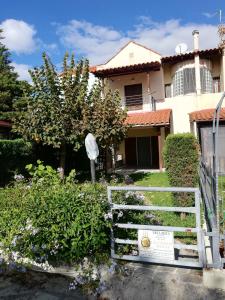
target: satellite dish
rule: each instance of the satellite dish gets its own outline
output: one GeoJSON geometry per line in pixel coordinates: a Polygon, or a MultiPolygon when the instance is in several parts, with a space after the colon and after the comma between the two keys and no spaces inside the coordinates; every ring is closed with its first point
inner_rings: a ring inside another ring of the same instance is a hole
{"type": "Polygon", "coordinates": [[[183,43],[181,43],[177,45],[175,49],[175,53],[178,54],[182,54],[186,53],[187,49],[188,49],[187,44],[183,43]]]}
{"type": "Polygon", "coordinates": [[[98,145],[97,145],[95,137],[90,133],[89,132],[85,139],[85,144],[87,155],[90,160],[94,160],[98,157],[99,153],[98,145]]]}

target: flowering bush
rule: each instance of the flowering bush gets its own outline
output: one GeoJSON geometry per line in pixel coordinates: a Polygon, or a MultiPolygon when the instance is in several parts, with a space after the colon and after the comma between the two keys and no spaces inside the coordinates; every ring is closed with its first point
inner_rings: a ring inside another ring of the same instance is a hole
{"type": "Polygon", "coordinates": [[[100,251],[107,247],[109,240],[109,221],[106,221],[104,217],[108,210],[108,207],[105,188],[101,185],[81,184],[73,184],[74,171],[62,182],[59,178],[57,172],[47,166],[43,166],[40,161],[37,167],[29,166],[26,168],[32,172],[32,178],[29,183],[20,180],[16,182],[15,186],[0,190],[0,203],[1,207],[0,226],[0,241],[3,247],[6,251],[17,252],[22,256],[31,258],[38,262],[43,262],[47,260],[62,261],[70,261],[82,258],[100,251]]]}

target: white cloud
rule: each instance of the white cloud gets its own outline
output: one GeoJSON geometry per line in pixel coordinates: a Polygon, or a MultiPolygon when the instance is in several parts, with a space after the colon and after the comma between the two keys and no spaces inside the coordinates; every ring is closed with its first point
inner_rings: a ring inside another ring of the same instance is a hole
{"type": "Polygon", "coordinates": [[[218,13],[218,12],[211,13],[209,12],[204,12],[201,14],[208,18],[212,18],[216,16],[218,13]]]}
{"type": "Polygon", "coordinates": [[[33,26],[21,20],[9,19],[7,19],[0,24],[0,28],[4,29],[3,30],[3,36],[5,37],[2,42],[6,45],[9,50],[12,51],[16,52],[17,54],[26,53],[32,53],[37,48],[38,40],[35,36],[36,36],[36,31],[33,26]]]}
{"type": "Polygon", "coordinates": [[[21,80],[25,80],[29,82],[31,81],[31,78],[28,72],[28,70],[32,68],[30,65],[22,64],[18,64],[14,62],[13,61],[12,66],[16,69],[14,70],[18,73],[20,81],[21,80]]]}
{"type": "Polygon", "coordinates": [[[81,54],[89,58],[91,64],[105,63],[110,57],[130,40],[134,40],[157,51],[163,55],[173,55],[175,47],[177,44],[182,42],[187,44],[189,50],[193,50],[193,41],[192,32],[194,29],[198,29],[200,33],[200,48],[202,49],[216,47],[218,43],[217,26],[209,24],[203,24],[193,23],[181,24],[180,20],[174,19],[168,20],[164,22],[156,22],[148,17],[143,16],[139,18],[139,23],[129,31],[125,32],[121,32],[109,27],[100,26],[84,21],[73,20],[65,25],[55,24],[57,27],[57,33],[60,37],[60,40],[63,45],[73,50],[79,54],[81,54]]]}
{"type": "Polygon", "coordinates": [[[108,27],[98,26],[85,21],[72,20],[66,25],[61,26],[57,24],[57,33],[60,37],[61,42],[67,47],[74,49],[75,53],[77,53],[88,57],[91,63],[102,63],[109,58],[116,50],[124,45],[128,41],[128,37],[126,37],[121,33],[108,27]]]}

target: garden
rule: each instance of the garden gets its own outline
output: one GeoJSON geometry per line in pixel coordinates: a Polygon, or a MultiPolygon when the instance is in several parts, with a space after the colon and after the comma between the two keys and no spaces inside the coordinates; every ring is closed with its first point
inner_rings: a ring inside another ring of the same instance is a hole
{"type": "MultiPolygon", "coordinates": [[[[182,226],[192,227],[196,224],[192,215],[166,212],[155,212],[151,215],[145,212],[122,212],[117,210],[111,215],[107,195],[107,186],[131,184],[146,186],[171,186],[194,187],[198,186],[198,142],[192,134],[167,135],[164,151],[165,173],[132,174],[128,179],[115,173],[115,149],[125,137],[128,128],[124,121],[127,115],[120,105],[121,101],[118,91],[113,91],[102,85],[101,81],[96,81],[90,91],[88,87],[89,63],[85,59],[75,62],[74,56],[65,55],[60,76],[48,56],[43,53],[43,65],[31,71],[32,85],[19,82],[16,74],[10,64],[8,50],[0,43],[3,71],[0,76],[0,86],[8,93],[2,93],[2,100],[0,104],[0,120],[10,120],[12,127],[9,139],[0,139],[0,162],[1,166],[0,183],[0,205],[1,209],[0,224],[0,268],[1,272],[13,269],[21,271],[35,267],[46,271],[63,266],[71,266],[76,274],[71,288],[84,284],[98,286],[103,274],[115,271],[115,262],[110,260],[110,231],[113,221],[125,223],[182,226]],[[81,172],[71,166],[71,152],[76,153],[76,165],[83,165],[83,156],[79,156],[80,151],[84,146],[84,139],[89,132],[93,133],[100,148],[106,153],[104,167],[97,175],[97,182],[93,185],[90,180],[90,173],[81,172]],[[110,162],[112,174],[107,171],[110,162]],[[43,154],[40,158],[40,148],[43,154]]],[[[119,192],[114,194],[115,201],[120,204],[126,204],[176,206],[194,206],[194,200],[192,195],[181,193],[141,193],[119,192]]],[[[192,233],[182,233],[174,237],[182,242],[194,244],[196,240],[192,233]]],[[[136,239],[137,231],[117,230],[118,236],[125,239],[136,239]]],[[[132,246],[118,250],[129,253],[135,250],[132,246]]]]}

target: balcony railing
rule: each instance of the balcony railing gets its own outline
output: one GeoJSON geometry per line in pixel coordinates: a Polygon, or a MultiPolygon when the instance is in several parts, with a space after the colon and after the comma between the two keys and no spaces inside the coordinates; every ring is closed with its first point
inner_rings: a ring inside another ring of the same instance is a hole
{"type": "MultiPolygon", "coordinates": [[[[143,108],[143,96],[141,93],[140,95],[136,95],[128,96],[125,97],[125,105],[128,110],[128,111],[137,110],[142,110],[143,108]]],[[[156,109],[156,100],[151,95],[147,95],[147,97],[145,97],[145,104],[147,104],[149,102],[150,109],[153,111],[157,110],[156,109]]]]}
{"type": "Polygon", "coordinates": [[[125,99],[126,106],[128,110],[141,110],[143,105],[143,98],[141,94],[139,95],[126,96],[125,99]]]}

